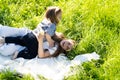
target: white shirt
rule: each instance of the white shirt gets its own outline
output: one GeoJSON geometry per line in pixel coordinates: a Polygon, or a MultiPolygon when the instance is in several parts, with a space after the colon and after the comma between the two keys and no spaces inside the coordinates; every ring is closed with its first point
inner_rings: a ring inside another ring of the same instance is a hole
{"type": "Polygon", "coordinates": [[[58,45],[54,44],[56,45],[53,47],[49,47],[49,44],[46,40],[43,44],[43,49],[48,49],[48,50],[52,56],[52,54],[54,54],[57,49],[58,45]]]}

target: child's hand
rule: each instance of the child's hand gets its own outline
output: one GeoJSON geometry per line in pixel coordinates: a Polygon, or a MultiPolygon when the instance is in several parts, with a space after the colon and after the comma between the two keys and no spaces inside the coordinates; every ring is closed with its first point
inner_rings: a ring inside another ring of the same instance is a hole
{"type": "Polygon", "coordinates": [[[44,30],[42,29],[40,29],[40,33],[38,34],[44,35],[44,30]]]}
{"type": "Polygon", "coordinates": [[[44,31],[41,31],[38,36],[38,41],[42,41],[40,40],[44,38],[44,31]]]}

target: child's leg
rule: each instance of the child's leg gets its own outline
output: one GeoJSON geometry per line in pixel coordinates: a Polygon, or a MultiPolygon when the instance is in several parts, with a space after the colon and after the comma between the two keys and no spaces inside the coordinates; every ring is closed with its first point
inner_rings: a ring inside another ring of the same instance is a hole
{"type": "Polygon", "coordinates": [[[31,31],[26,28],[17,28],[6,26],[0,25],[0,36],[6,37],[9,36],[15,37],[18,36],[23,36],[29,32],[31,31]]]}

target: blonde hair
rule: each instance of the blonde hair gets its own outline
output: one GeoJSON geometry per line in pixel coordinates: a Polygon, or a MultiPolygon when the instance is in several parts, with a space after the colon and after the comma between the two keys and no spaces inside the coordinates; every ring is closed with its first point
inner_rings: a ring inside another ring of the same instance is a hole
{"type": "Polygon", "coordinates": [[[46,11],[45,17],[48,19],[50,19],[51,22],[57,24],[59,23],[59,19],[57,17],[58,14],[61,13],[62,13],[62,11],[59,7],[53,6],[49,7],[48,7],[46,11]]]}

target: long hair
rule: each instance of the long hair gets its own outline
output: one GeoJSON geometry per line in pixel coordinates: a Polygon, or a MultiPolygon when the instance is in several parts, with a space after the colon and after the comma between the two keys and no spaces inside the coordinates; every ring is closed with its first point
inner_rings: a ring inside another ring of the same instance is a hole
{"type": "Polygon", "coordinates": [[[59,21],[57,17],[58,14],[62,12],[62,11],[59,7],[55,7],[51,6],[52,7],[48,7],[46,12],[45,16],[48,20],[49,18],[51,22],[57,24],[59,23],[59,21]]]}
{"type": "Polygon", "coordinates": [[[60,42],[64,39],[65,39],[64,35],[62,34],[58,36],[56,32],[55,35],[51,38],[57,43],[58,47],[54,54],[50,56],[55,57],[56,57],[61,53],[67,54],[66,53],[66,51],[60,46],[60,42]]]}

